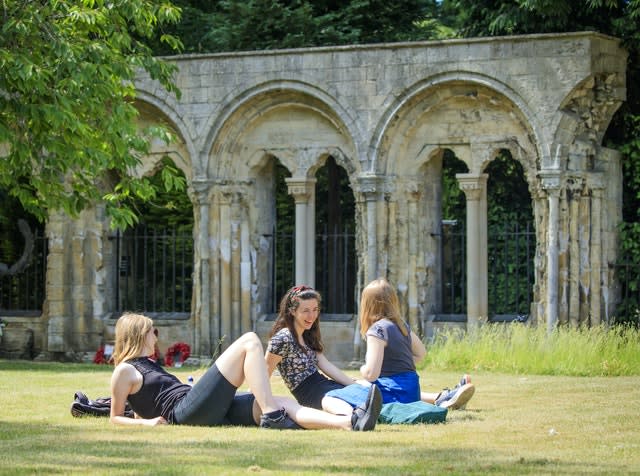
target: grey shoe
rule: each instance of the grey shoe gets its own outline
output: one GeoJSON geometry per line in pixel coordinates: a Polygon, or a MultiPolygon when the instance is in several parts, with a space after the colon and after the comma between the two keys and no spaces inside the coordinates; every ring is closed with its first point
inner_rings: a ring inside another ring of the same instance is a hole
{"type": "MultiPolygon", "coordinates": [[[[471,384],[472,383],[470,374],[464,374],[461,379],[452,390],[456,391],[461,387],[467,384],[471,384]]],[[[457,408],[461,410],[466,408],[466,402],[457,408]]]]}
{"type": "Polygon", "coordinates": [[[290,418],[286,413],[284,409],[276,411],[261,415],[260,424],[260,428],[275,429],[301,429],[303,428],[290,418]]]}
{"type": "Polygon", "coordinates": [[[436,405],[445,408],[452,409],[459,409],[465,406],[475,392],[474,384],[468,383],[460,386],[457,386],[452,390],[447,389],[443,390],[437,398],[435,402],[436,405]]]}
{"type": "Polygon", "coordinates": [[[370,431],[374,429],[382,408],[382,396],[378,387],[374,384],[372,384],[367,395],[367,398],[363,406],[356,407],[353,411],[351,420],[352,424],[352,429],[355,431],[370,431]]]}

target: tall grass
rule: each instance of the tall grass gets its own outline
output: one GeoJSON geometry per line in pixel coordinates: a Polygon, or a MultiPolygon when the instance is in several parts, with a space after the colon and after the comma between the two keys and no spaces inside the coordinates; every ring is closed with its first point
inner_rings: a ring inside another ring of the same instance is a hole
{"type": "Polygon", "coordinates": [[[454,369],[474,371],[487,371],[522,374],[581,376],[625,376],[640,375],[640,331],[636,328],[625,326],[613,327],[574,328],[560,327],[549,334],[544,326],[532,327],[521,324],[489,324],[472,333],[463,334],[456,330],[439,332],[428,350],[428,354],[421,368],[454,369]]]}

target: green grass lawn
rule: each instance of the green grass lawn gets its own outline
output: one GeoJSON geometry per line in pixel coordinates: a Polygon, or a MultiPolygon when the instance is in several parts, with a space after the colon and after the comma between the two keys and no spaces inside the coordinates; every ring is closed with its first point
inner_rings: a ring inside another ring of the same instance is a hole
{"type": "MultiPolygon", "coordinates": [[[[33,363],[0,360],[0,474],[251,474],[389,474],[394,476],[418,474],[640,474],[640,377],[598,377],[514,375],[479,370],[472,375],[477,391],[466,410],[449,412],[446,423],[425,425],[378,425],[374,432],[362,433],[333,430],[307,431],[274,431],[255,428],[210,428],[171,426],[133,428],[112,426],[106,418],[72,418],[69,409],[75,390],[82,390],[92,398],[107,396],[111,367],[85,364],[33,363]]],[[[458,372],[420,369],[423,390],[434,390],[456,383],[458,372]]],[[[190,373],[197,378],[204,370],[183,368],[176,374],[185,380],[190,373]]],[[[272,377],[275,394],[288,395],[279,377],[272,377]]]]}

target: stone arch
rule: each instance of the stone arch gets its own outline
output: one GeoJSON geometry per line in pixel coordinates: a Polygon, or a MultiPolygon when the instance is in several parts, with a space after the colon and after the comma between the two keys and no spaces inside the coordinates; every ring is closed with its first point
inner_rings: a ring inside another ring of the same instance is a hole
{"type": "Polygon", "coordinates": [[[541,143],[542,131],[523,100],[508,87],[492,79],[483,76],[460,73],[452,73],[427,79],[409,88],[387,111],[378,125],[370,148],[369,169],[376,173],[390,173],[388,162],[396,166],[417,167],[434,149],[441,146],[452,149],[468,166],[472,173],[479,173],[491,159],[486,150],[478,156],[478,146],[495,150],[507,147],[521,161],[529,176],[538,168],[538,157],[542,156],[541,143]],[[473,143],[476,151],[464,150],[473,143]],[[426,138],[413,144],[409,141],[422,137],[426,138]],[[493,123],[486,121],[477,126],[484,119],[491,119],[493,123]]]}
{"type": "Polygon", "coordinates": [[[362,134],[356,126],[357,122],[349,111],[328,94],[316,87],[305,83],[293,81],[274,81],[258,85],[237,95],[224,109],[211,129],[204,148],[210,152],[207,168],[210,177],[217,177],[245,175],[260,162],[263,151],[270,151],[286,162],[293,152],[296,158],[291,160],[288,167],[294,175],[306,174],[313,163],[313,158],[326,152],[341,149],[340,157],[351,157],[351,165],[343,158],[343,165],[349,170],[356,170],[362,134]],[[300,127],[274,131],[274,124],[291,125],[296,121],[300,121],[300,127]],[[234,159],[240,154],[250,161],[243,164],[234,159]],[[301,154],[309,158],[300,163],[301,154]]]}
{"type": "Polygon", "coordinates": [[[395,186],[389,188],[386,212],[388,225],[382,238],[391,244],[389,262],[397,264],[388,271],[391,278],[398,283],[401,297],[406,304],[409,321],[417,328],[433,310],[433,306],[412,307],[412,303],[437,303],[438,249],[437,237],[441,230],[441,159],[440,150],[449,149],[468,166],[469,172],[456,176],[467,202],[467,235],[478,237],[467,244],[467,321],[472,327],[488,317],[486,276],[487,270],[486,175],[482,172],[501,149],[508,149],[522,165],[530,187],[536,183],[541,154],[536,135],[541,136],[542,132],[523,100],[507,87],[486,77],[461,73],[430,78],[409,88],[390,110],[378,126],[385,126],[372,149],[376,152],[368,166],[376,174],[394,178],[395,186]]]}
{"type": "Polygon", "coordinates": [[[555,153],[550,158],[549,168],[564,170],[596,171],[603,170],[603,164],[598,164],[597,157],[605,133],[614,114],[621,104],[613,92],[617,86],[614,82],[618,79],[616,74],[593,74],[583,79],[564,99],[558,109],[561,113],[554,129],[552,149],[555,153]]]}
{"type": "Polygon", "coordinates": [[[140,127],[144,127],[156,124],[163,124],[176,136],[176,143],[166,144],[160,140],[154,140],[151,145],[151,149],[147,160],[143,160],[135,172],[141,176],[152,175],[157,169],[158,163],[163,156],[169,156],[184,173],[188,181],[198,175],[198,161],[193,159],[197,156],[194,145],[188,134],[188,128],[180,114],[163,101],[156,97],[144,91],[139,91],[134,104],[139,112],[138,123],[140,127]]]}
{"type": "MultiPolygon", "coordinates": [[[[353,175],[359,170],[357,139],[353,138],[353,126],[356,122],[330,95],[307,83],[284,80],[264,83],[239,93],[223,108],[204,143],[203,155],[206,159],[206,174],[210,185],[209,232],[215,247],[211,256],[211,287],[220,288],[220,298],[211,302],[213,339],[221,335],[237,336],[240,332],[249,330],[267,310],[269,283],[268,273],[270,250],[267,236],[272,230],[274,221],[273,192],[273,158],[277,158],[292,174],[291,182],[287,179],[288,192],[296,198],[296,207],[302,206],[313,219],[315,170],[331,154],[353,175]],[[234,307],[239,300],[245,304],[243,308],[234,307]]],[[[298,266],[309,272],[314,269],[313,261],[314,237],[312,218],[302,223],[296,222],[296,230],[305,230],[305,240],[299,240],[296,233],[296,280],[310,283],[299,275],[298,266]]]]}

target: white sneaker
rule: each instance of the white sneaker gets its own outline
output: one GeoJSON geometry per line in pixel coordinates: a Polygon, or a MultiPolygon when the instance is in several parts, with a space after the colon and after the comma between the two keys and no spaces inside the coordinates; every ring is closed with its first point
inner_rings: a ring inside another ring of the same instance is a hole
{"type": "Polygon", "coordinates": [[[437,398],[435,404],[438,406],[454,410],[463,408],[473,395],[475,391],[474,384],[468,383],[457,387],[452,390],[447,389],[443,390],[437,398]]]}

